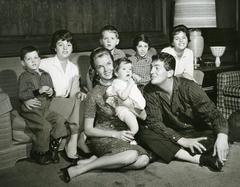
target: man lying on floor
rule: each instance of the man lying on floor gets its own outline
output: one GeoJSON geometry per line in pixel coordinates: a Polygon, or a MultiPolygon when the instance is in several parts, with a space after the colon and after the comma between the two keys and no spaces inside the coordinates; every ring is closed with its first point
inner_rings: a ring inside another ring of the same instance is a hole
{"type": "Polygon", "coordinates": [[[201,87],[193,81],[183,78],[174,76],[175,60],[173,56],[162,52],[152,57],[151,81],[144,89],[144,96],[146,100],[146,106],[147,118],[143,125],[140,125],[140,130],[138,134],[138,138],[139,144],[153,152],[158,157],[167,163],[176,158],[182,160],[198,164],[201,166],[206,166],[215,171],[221,171],[225,161],[226,161],[229,150],[228,140],[233,141],[232,136],[236,132],[234,128],[230,128],[231,132],[229,134],[228,122],[217,109],[213,102],[208,97],[201,87]]]}

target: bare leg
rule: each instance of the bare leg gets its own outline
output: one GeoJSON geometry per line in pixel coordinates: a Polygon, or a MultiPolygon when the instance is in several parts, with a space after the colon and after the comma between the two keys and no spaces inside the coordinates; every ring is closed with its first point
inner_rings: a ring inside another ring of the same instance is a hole
{"type": "Polygon", "coordinates": [[[69,123],[69,126],[71,134],[70,137],[65,146],[65,150],[68,157],[71,158],[77,158],[77,149],[78,133],[78,129],[79,129],[77,125],[73,123],[69,123]]]}
{"type": "MultiPolygon", "coordinates": [[[[116,108],[116,113],[120,120],[126,123],[132,133],[133,136],[138,132],[139,128],[137,120],[135,115],[127,108],[123,106],[120,106],[116,108]]],[[[137,145],[137,142],[134,140],[133,140],[129,143],[132,145],[137,145]]]]}
{"type": "Polygon", "coordinates": [[[98,158],[94,155],[89,158],[87,159],[82,159],[77,162],[77,165],[86,164],[90,163],[91,162],[96,159],[98,158]]]}
{"type": "Polygon", "coordinates": [[[85,153],[90,153],[90,151],[87,145],[86,144],[86,138],[87,138],[84,132],[81,132],[79,138],[78,143],[78,147],[85,153]]]}
{"type": "Polygon", "coordinates": [[[134,135],[138,132],[139,129],[138,124],[136,117],[132,112],[128,111],[127,111],[125,112],[124,113],[124,117],[123,115],[120,119],[124,122],[126,123],[130,130],[134,135]]]}
{"type": "Polygon", "coordinates": [[[200,156],[201,156],[200,154],[196,155],[193,156],[189,154],[186,150],[182,149],[181,149],[176,153],[175,157],[178,159],[186,161],[193,163],[199,164],[200,160],[200,156]]]}
{"type": "Polygon", "coordinates": [[[123,168],[124,170],[135,169],[139,169],[143,168],[147,166],[149,162],[149,157],[146,155],[140,155],[139,157],[138,155],[137,161],[132,164],[123,168]]]}
{"type": "Polygon", "coordinates": [[[114,155],[108,156],[103,156],[92,161],[92,162],[85,164],[79,164],[79,165],[68,168],[68,171],[70,178],[80,175],[91,170],[98,169],[108,169],[121,168],[129,165],[137,161],[138,157],[138,155],[137,151],[133,150],[128,150],[114,155]]]}

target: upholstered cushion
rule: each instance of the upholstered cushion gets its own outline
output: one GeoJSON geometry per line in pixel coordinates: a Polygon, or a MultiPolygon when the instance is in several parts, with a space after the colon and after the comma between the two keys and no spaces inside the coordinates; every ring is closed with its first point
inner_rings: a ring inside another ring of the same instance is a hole
{"type": "Polygon", "coordinates": [[[0,89],[0,115],[4,114],[10,111],[11,109],[12,111],[12,108],[10,100],[8,95],[2,92],[1,91],[1,87],[0,89]]]}
{"type": "Polygon", "coordinates": [[[12,129],[13,140],[16,141],[13,143],[17,144],[20,143],[24,143],[31,142],[31,133],[30,129],[26,126],[26,124],[24,120],[15,109],[11,113],[12,129]]]}
{"type": "Polygon", "coordinates": [[[224,99],[224,103],[225,109],[233,110],[235,111],[240,109],[240,97],[225,96],[224,99]]]}

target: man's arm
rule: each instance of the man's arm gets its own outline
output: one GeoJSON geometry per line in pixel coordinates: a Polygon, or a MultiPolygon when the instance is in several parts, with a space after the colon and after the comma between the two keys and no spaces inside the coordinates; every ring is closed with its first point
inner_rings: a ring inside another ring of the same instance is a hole
{"type": "Polygon", "coordinates": [[[217,134],[217,138],[214,147],[214,151],[213,156],[218,155],[219,160],[223,163],[225,160],[226,162],[227,155],[229,151],[228,140],[228,125],[227,121],[223,116],[217,109],[213,102],[209,99],[205,92],[199,86],[194,83],[192,83],[192,85],[188,90],[189,95],[194,109],[198,114],[208,125],[214,129],[216,134],[217,134]]]}
{"type": "Polygon", "coordinates": [[[214,129],[214,130],[216,134],[221,133],[228,134],[228,125],[227,121],[220,112],[215,105],[209,98],[203,89],[193,82],[191,82],[186,90],[186,95],[188,95],[189,101],[189,103],[192,103],[193,112],[199,116],[204,122],[214,129]]]}

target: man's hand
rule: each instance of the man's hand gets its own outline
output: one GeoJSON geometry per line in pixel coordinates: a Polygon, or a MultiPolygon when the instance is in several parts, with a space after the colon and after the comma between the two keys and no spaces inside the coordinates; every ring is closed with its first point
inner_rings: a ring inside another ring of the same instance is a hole
{"type": "Polygon", "coordinates": [[[207,137],[191,138],[185,138],[183,137],[181,138],[176,142],[180,145],[185,148],[189,148],[193,154],[194,152],[194,148],[198,150],[201,154],[204,151],[206,151],[206,148],[199,142],[202,140],[206,140],[207,138],[207,137]]]}
{"type": "Polygon", "coordinates": [[[32,110],[32,108],[39,108],[41,106],[41,102],[36,98],[32,99],[31,99],[24,101],[24,105],[30,110],[32,110]]]}
{"type": "Polygon", "coordinates": [[[227,135],[223,133],[219,133],[217,136],[217,137],[216,141],[214,145],[214,149],[213,156],[218,156],[219,160],[223,165],[225,163],[223,162],[227,160],[228,151],[229,153],[228,137],[227,135]]]}

